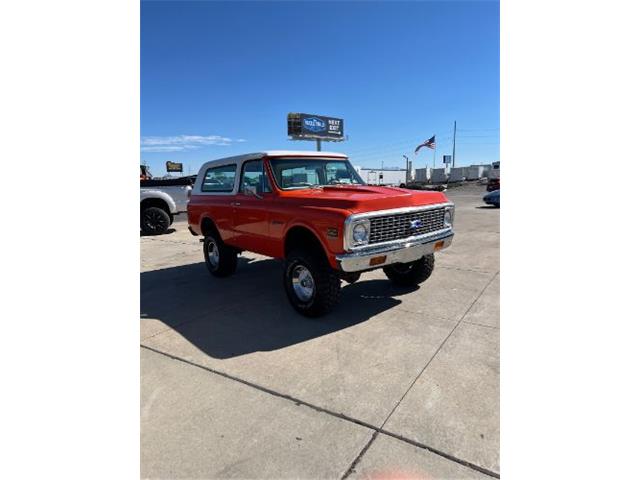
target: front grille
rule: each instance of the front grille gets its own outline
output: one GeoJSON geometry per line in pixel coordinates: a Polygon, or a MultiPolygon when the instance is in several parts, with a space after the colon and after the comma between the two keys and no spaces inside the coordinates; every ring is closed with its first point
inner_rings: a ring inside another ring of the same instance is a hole
{"type": "Polygon", "coordinates": [[[444,228],[444,207],[433,209],[375,217],[370,218],[370,239],[369,244],[373,244],[402,239],[420,235],[440,230],[444,228]],[[412,227],[412,222],[419,221],[417,225],[414,222],[412,227]]]}

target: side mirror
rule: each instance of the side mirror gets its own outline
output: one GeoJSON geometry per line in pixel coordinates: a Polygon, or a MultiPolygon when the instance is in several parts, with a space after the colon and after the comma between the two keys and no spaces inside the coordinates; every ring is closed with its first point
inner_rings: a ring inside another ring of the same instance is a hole
{"type": "Polygon", "coordinates": [[[255,186],[246,185],[245,187],[244,185],[244,194],[246,195],[250,195],[260,199],[264,198],[262,196],[258,194],[257,187],[255,186]]]}

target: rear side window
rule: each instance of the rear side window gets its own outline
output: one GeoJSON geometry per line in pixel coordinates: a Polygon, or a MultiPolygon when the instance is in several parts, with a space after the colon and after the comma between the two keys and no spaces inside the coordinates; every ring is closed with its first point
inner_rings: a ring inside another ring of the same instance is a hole
{"type": "Polygon", "coordinates": [[[206,172],[203,180],[202,189],[203,192],[215,192],[224,193],[233,192],[237,167],[234,163],[233,165],[228,165],[210,168],[206,172]]]}

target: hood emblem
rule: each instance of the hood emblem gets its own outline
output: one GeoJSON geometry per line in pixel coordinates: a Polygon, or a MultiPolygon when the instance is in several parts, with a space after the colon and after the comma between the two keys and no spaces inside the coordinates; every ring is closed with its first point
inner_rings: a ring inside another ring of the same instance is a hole
{"type": "Polygon", "coordinates": [[[410,221],[409,225],[409,229],[412,231],[414,231],[418,229],[423,226],[422,220],[418,219],[410,221]]]}

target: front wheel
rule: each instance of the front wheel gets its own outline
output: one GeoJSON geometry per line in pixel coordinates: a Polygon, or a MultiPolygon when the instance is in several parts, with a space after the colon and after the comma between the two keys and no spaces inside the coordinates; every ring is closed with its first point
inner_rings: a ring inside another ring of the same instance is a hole
{"type": "Polygon", "coordinates": [[[340,279],[337,273],[332,269],[323,254],[298,250],[287,254],[284,273],[284,286],[289,300],[294,309],[303,315],[310,317],[316,317],[324,314],[331,310],[339,300],[340,286],[340,279]]]}
{"type": "Polygon", "coordinates": [[[237,265],[237,251],[224,244],[217,236],[209,235],[204,237],[203,247],[204,257],[207,268],[211,274],[217,277],[225,277],[229,276],[235,272],[237,265]]]}
{"type": "Polygon", "coordinates": [[[384,273],[394,284],[402,286],[415,286],[427,280],[430,276],[434,268],[435,261],[434,254],[429,254],[411,263],[399,264],[393,264],[383,268],[384,273]]]}

